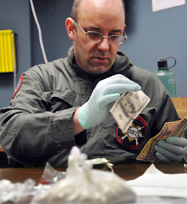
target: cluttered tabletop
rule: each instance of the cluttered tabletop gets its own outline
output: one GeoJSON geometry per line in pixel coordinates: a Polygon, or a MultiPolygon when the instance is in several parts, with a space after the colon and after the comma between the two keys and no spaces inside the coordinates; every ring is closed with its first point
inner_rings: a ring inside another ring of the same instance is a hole
{"type": "MultiPolygon", "coordinates": [[[[136,164],[128,163],[124,164],[115,165],[114,164],[112,168],[113,172],[107,172],[109,173],[118,175],[123,180],[125,180],[128,185],[137,193],[139,198],[134,203],[148,203],[148,201],[162,203],[170,203],[172,199],[172,203],[186,203],[187,199],[187,169],[184,164],[153,164],[147,163],[143,164],[136,164]],[[145,182],[151,181],[151,177],[148,176],[154,176],[156,181],[152,180],[153,189],[149,191],[154,193],[151,195],[145,195],[144,196],[145,192],[141,195],[141,194],[136,187],[140,184],[134,182],[138,182],[138,178],[139,179],[145,179],[139,182],[144,183],[145,186],[142,186],[145,191],[147,187],[150,189],[150,184],[145,182]],[[167,192],[171,187],[171,193],[173,194],[172,191],[181,191],[178,195],[170,195],[169,193],[164,195],[164,194],[155,193],[154,187],[158,186],[158,182],[161,189],[167,188],[167,192]],[[172,181],[171,184],[169,180],[176,181],[174,186],[172,186],[172,181]],[[159,183],[159,179],[164,180],[165,184],[159,183]],[[183,184],[176,183],[180,180],[184,181],[183,184]],[[167,183],[166,187],[164,185],[167,183]],[[170,177],[167,176],[174,176],[170,177]]],[[[34,186],[49,184],[49,182],[44,181],[44,173],[48,172],[49,175],[49,170],[46,171],[46,167],[42,168],[0,168],[0,182],[6,180],[13,184],[20,183],[22,184],[29,179],[34,181],[33,187],[34,186]]],[[[33,196],[29,195],[27,196],[23,197],[17,202],[13,200],[4,202],[1,197],[0,199],[0,203],[31,203],[33,196]]],[[[57,176],[57,172],[60,173],[66,174],[66,168],[58,168],[54,169],[51,167],[50,171],[57,176]]],[[[102,170],[98,170],[104,173],[107,171],[102,170]]],[[[4,188],[1,184],[0,189],[4,188]]],[[[0,197],[3,196],[0,191],[0,197]]]]}

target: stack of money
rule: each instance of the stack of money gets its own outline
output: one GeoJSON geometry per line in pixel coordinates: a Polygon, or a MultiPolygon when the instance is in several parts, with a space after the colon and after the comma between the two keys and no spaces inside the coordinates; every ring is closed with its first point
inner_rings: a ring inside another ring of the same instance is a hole
{"type": "Polygon", "coordinates": [[[187,132],[187,117],[186,117],[182,120],[171,122],[169,122],[165,123],[165,124],[160,132],[155,136],[149,140],[140,153],[136,159],[138,160],[151,162],[155,162],[157,159],[157,157],[155,155],[154,145],[160,140],[165,140],[167,137],[172,136],[180,137],[184,137],[186,132],[187,132]]]}
{"type": "Polygon", "coordinates": [[[91,163],[94,169],[99,169],[113,172],[113,167],[112,169],[113,164],[110,163],[109,160],[108,160],[105,158],[93,158],[95,159],[86,160],[91,163]]]}
{"type": "Polygon", "coordinates": [[[142,91],[134,91],[130,92],[125,92],[114,104],[110,111],[116,121],[121,129],[124,134],[128,129],[132,123],[135,118],[139,115],[148,103],[150,100],[150,98],[142,91]]]}

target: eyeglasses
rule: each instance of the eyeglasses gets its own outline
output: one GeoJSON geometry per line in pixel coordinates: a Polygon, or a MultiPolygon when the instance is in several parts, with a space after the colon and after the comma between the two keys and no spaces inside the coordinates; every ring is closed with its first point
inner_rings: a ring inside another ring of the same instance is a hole
{"type": "Polygon", "coordinates": [[[86,36],[88,41],[94,42],[98,43],[102,41],[104,37],[108,38],[108,42],[111,44],[116,45],[120,45],[124,43],[126,39],[127,40],[128,39],[126,34],[124,32],[124,35],[114,35],[106,36],[99,32],[93,31],[87,31],[87,32],[83,30],[83,28],[78,24],[80,23],[75,22],[79,27],[81,30],[86,36]]]}

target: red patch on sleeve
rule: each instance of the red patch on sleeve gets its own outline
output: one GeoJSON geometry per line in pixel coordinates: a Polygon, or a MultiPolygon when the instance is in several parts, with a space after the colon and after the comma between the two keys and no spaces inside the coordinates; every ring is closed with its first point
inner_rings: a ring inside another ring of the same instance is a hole
{"type": "Polygon", "coordinates": [[[14,93],[12,97],[12,100],[14,98],[16,94],[19,90],[22,85],[23,81],[23,76],[22,74],[18,82],[14,93]]]}

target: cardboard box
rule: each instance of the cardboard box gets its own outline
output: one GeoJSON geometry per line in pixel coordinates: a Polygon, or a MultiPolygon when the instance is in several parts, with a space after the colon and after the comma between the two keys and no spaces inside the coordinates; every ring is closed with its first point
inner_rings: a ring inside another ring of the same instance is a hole
{"type": "Polygon", "coordinates": [[[182,119],[186,116],[187,118],[187,97],[175,97],[173,98],[172,99],[172,100],[174,104],[180,118],[182,119]]]}

